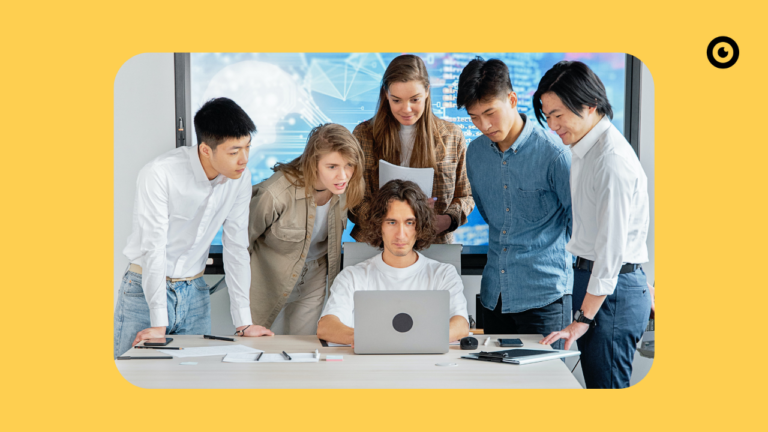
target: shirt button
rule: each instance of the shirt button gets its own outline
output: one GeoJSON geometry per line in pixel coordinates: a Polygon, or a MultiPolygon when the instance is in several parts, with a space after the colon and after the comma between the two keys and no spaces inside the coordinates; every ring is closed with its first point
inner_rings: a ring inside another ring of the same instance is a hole
{"type": "Polygon", "coordinates": [[[507,232],[508,231],[503,231],[503,234],[506,234],[507,232]]]}
{"type": "Polygon", "coordinates": [[[314,218],[314,215],[310,215],[309,217],[310,219],[314,218]]]}
{"type": "Polygon", "coordinates": [[[292,277],[295,278],[298,276],[295,274],[293,274],[292,277]]]}
{"type": "Polygon", "coordinates": [[[507,248],[503,248],[503,251],[506,252],[507,250],[507,248]]]}
{"type": "Polygon", "coordinates": [[[505,161],[503,161],[503,165],[507,165],[507,162],[505,161]]]}
{"type": "Polygon", "coordinates": [[[508,212],[511,210],[508,208],[506,208],[506,211],[508,212]]]}
{"type": "Polygon", "coordinates": [[[306,239],[307,237],[307,239],[311,239],[311,235],[307,235],[306,239]]]}
{"type": "Polygon", "coordinates": [[[502,269],[501,272],[502,274],[505,273],[505,270],[502,269]]]}
{"type": "Polygon", "coordinates": [[[301,257],[304,258],[307,256],[304,254],[302,254],[301,257]]]}
{"type": "Polygon", "coordinates": [[[288,295],[288,293],[284,293],[284,295],[282,296],[287,297],[288,295]]]}
{"type": "Polygon", "coordinates": [[[507,189],[507,185],[504,185],[504,189],[507,189]]]}

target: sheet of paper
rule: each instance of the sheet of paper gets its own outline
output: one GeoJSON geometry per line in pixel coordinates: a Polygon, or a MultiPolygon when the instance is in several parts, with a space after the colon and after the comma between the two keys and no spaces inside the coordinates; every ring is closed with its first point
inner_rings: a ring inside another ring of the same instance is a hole
{"type": "Polygon", "coordinates": [[[157,350],[165,354],[180,358],[197,357],[206,356],[225,355],[237,353],[257,353],[262,351],[257,349],[238,344],[239,345],[231,345],[213,346],[199,347],[185,348],[182,350],[157,350]]]}
{"type": "Polygon", "coordinates": [[[383,160],[379,160],[379,182],[380,188],[389,181],[396,179],[412,181],[418,185],[427,197],[432,197],[432,189],[433,185],[434,169],[430,168],[415,168],[403,167],[389,163],[383,160]]]}
{"type": "Polygon", "coordinates": [[[292,360],[287,360],[280,354],[262,354],[258,361],[255,360],[258,356],[258,353],[238,353],[234,354],[229,354],[223,358],[223,362],[242,363],[269,363],[278,362],[291,363],[314,362],[319,362],[319,357],[315,357],[314,353],[288,353],[292,360]]]}

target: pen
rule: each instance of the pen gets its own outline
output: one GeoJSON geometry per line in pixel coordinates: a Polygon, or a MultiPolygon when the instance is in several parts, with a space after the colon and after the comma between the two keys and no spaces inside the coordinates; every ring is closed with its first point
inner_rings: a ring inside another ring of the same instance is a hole
{"type": "Polygon", "coordinates": [[[485,346],[487,346],[491,338],[492,337],[487,337],[483,344],[485,346]]]}
{"type": "Polygon", "coordinates": [[[260,358],[263,354],[263,352],[260,352],[257,356],[255,360],[258,361],[260,360],[260,358]]]}
{"type": "Polygon", "coordinates": [[[174,357],[170,356],[143,356],[137,357],[125,356],[121,356],[116,359],[121,360],[132,360],[153,359],[171,359],[174,357]]]}
{"type": "Polygon", "coordinates": [[[133,348],[140,349],[156,349],[175,350],[181,350],[184,348],[180,347],[168,347],[156,346],[158,347],[152,346],[136,346],[133,348]]]}
{"type": "Polygon", "coordinates": [[[215,336],[211,335],[204,335],[204,338],[207,339],[219,340],[226,341],[234,341],[234,339],[232,338],[215,336]]]}
{"type": "Polygon", "coordinates": [[[290,356],[284,351],[282,351],[282,355],[288,360],[292,360],[290,356]]]}

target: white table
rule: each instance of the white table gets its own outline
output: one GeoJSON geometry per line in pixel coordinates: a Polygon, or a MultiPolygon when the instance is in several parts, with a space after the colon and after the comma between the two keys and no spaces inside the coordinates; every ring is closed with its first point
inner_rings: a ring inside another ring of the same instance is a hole
{"type": "MultiPolygon", "coordinates": [[[[561,359],[526,365],[515,365],[460,359],[466,353],[507,349],[498,347],[496,338],[521,338],[526,349],[551,349],[537,343],[541,339],[541,335],[493,335],[489,346],[481,346],[487,336],[477,335],[480,346],[478,350],[461,350],[459,346],[451,346],[448,354],[428,355],[355,355],[350,347],[322,347],[316,336],[281,336],[254,338],[235,337],[235,342],[216,341],[193,335],[170,335],[175,340],[168,346],[191,347],[241,344],[263,350],[267,353],[321,351],[321,360],[316,363],[224,363],[221,356],[174,358],[170,360],[115,360],[118,369],[124,378],[134,385],[144,388],[290,388],[298,389],[321,388],[524,388],[582,388],[561,359]],[[343,355],[342,362],[326,362],[325,358],[328,354],[343,355]],[[452,367],[437,366],[436,363],[458,363],[452,367]],[[181,365],[180,362],[197,362],[197,365],[181,365]]],[[[124,356],[152,356],[165,355],[157,350],[131,349],[124,356]]]]}

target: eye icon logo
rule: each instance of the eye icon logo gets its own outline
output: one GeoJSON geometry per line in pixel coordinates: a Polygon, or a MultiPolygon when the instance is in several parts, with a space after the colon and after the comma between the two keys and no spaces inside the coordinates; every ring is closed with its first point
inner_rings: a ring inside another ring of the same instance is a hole
{"type": "Polygon", "coordinates": [[[714,39],[710,42],[707,48],[707,57],[710,63],[714,66],[721,69],[725,69],[729,68],[735,64],[739,57],[739,47],[733,39],[725,36],[721,36],[714,39]]]}

